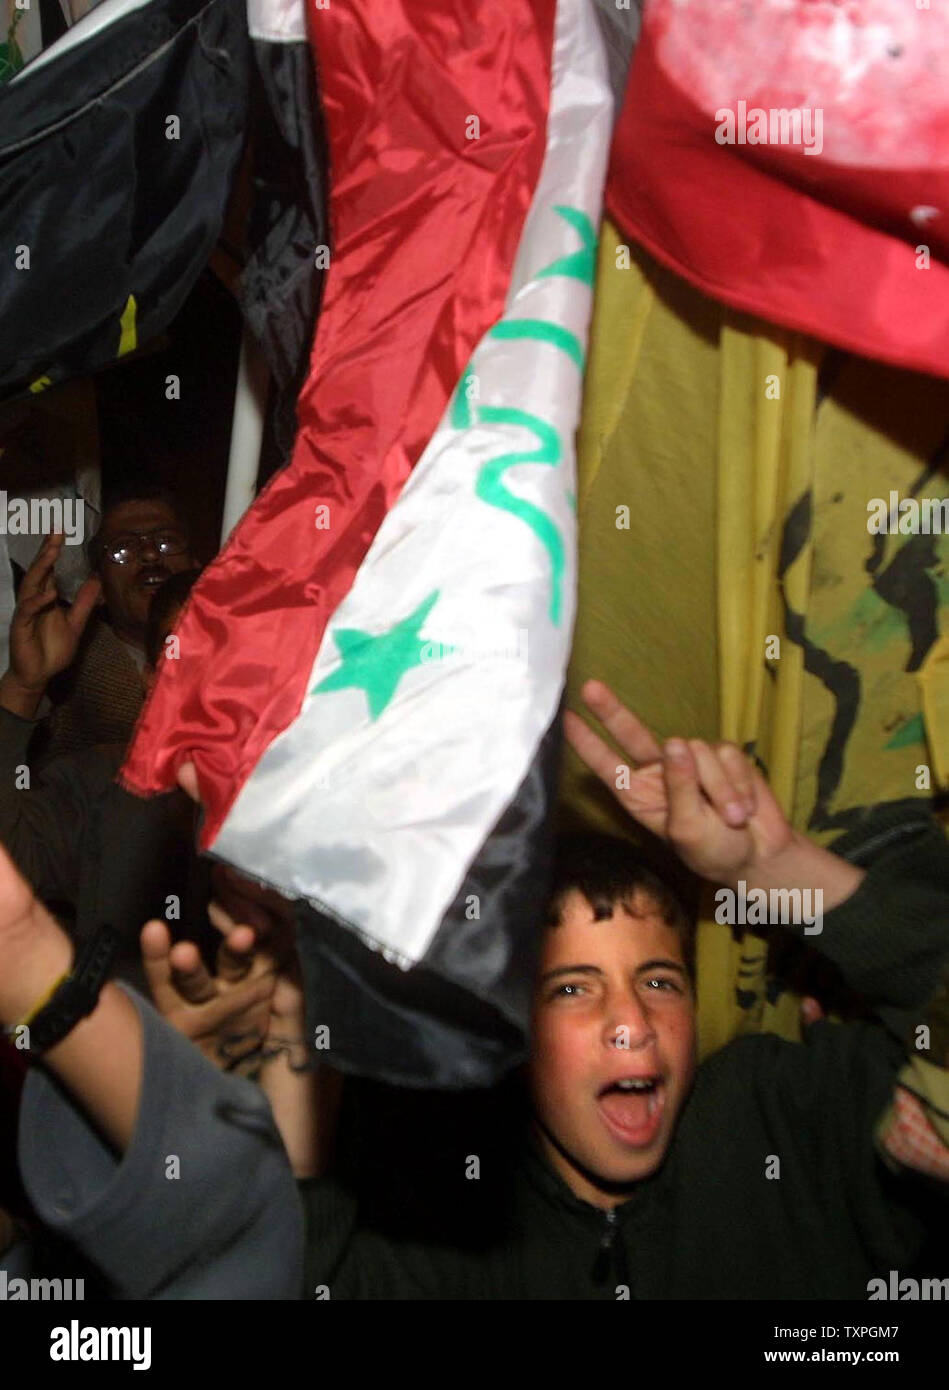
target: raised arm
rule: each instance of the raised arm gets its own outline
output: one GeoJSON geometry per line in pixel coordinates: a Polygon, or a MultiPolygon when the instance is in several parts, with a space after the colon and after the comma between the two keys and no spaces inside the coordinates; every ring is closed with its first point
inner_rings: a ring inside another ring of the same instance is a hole
{"type": "MultiPolygon", "coordinates": [[[[577,753],[611,790],[633,819],[670,844],[693,872],[732,891],[763,890],[769,904],[772,890],[810,891],[812,904],[820,904],[816,921],[780,921],[786,929],[802,937],[838,965],[847,980],[905,1041],[910,1026],[924,1025],[941,1038],[947,1029],[929,1014],[944,1012],[945,972],[949,958],[949,847],[937,822],[923,815],[886,825],[876,841],[863,842],[868,868],[814,844],[793,829],[757,767],[733,744],[711,746],[699,740],[669,739],[663,746],[605,685],[590,681],[583,689],[584,700],[622,750],[621,756],[576,714],[566,714],[566,735],[577,753]]],[[[940,1042],[932,1059],[945,1068],[949,1060],[940,1042]]]]}
{"type": "Polygon", "coordinates": [[[591,681],[583,689],[584,701],[623,750],[620,756],[574,712],[565,715],[565,733],[577,753],[610,789],[630,816],[673,847],[685,864],[704,879],[736,888],[739,881],[763,889],[808,885],[823,890],[825,910],[838,905],[858,889],[864,872],[794,831],[762,776],[752,762],[733,744],[710,745],[698,739],[671,738],[661,746],[652,733],[604,684],[591,681]]]}
{"type": "MultiPolygon", "coordinates": [[[[134,1131],[138,1109],[142,1063],[141,1029],[138,1014],[127,996],[115,984],[105,984],[94,1012],[78,1023],[64,1039],[46,1053],[43,1063],[66,1084],[116,1151],[124,1151],[134,1131]]],[[[0,1025],[11,1030],[15,1046],[28,1041],[29,1018],[69,972],[75,955],[72,943],[35,896],[5,850],[0,847],[0,1025]]]]}
{"type": "MultiPolygon", "coordinates": [[[[219,1073],[139,997],[117,984],[106,984],[93,1011],[31,1067],[23,1093],[19,1130],[20,1167],[27,1193],[42,1222],[77,1245],[98,1266],[119,1296],[134,1298],[285,1298],[298,1296],[302,1277],[302,1212],[293,1177],[264,1096],[251,1082],[219,1073]]],[[[22,1046],[29,1017],[72,965],[72,945],[37,901],[4,852],[0,850],[0,1020],[22,1046]]]]}
{"type": "Polygon", "coordinates": [[[808,890],[819,909],[817,920],[780,923],[839,964],[849,983],[882,1012],[922,1009],[937,991],[949,953],[949,850],[938,824],[924,816],[887,825],[868,853],[850,858],[820,847],[792,828],[758,768],[735,746],[674,738],[661,746],[648,729],[602,683],[589,681],[583,690],[585,701],[623,751],[618,753],[575,713],[565,715],[568,741],[636,821],[667,842],[696,874],[735,892],[742,883],[745,891],[808,890]],[[869,867],[853,861],[864,857],[869,867]]]}

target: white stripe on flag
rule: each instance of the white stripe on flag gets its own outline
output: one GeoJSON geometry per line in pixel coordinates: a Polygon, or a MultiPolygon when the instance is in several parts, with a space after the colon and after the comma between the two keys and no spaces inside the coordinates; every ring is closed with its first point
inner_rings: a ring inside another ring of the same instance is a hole
{"type": "Polygon", "coordinates": [[[295,896],[306,897],[346,923],[390,958],[406,966],[422,959],[476,854],[519,787],[558,708],[571,641],[575,599],[574,433],[580,410],[583,359],[592,304],[593,236],[599,220],[611,124],[611,100],[600,36],[588,0],[560,0],[557,11],[545,160],[520,242],[502,322],[481,339],[461,388],[376,536],[350,591],[333,616],[316,659],[300,715],[269,747],[238,795],[212,852],[295,896]],[[505,463],[505,456],[529,454],[539,459],[505,463]]]}
{"type": "Polygon", "coordinates": [[[306,33],[304,0],[247,0],[248,29],[252,39],[278,43],[306,43],[306,33]]]}

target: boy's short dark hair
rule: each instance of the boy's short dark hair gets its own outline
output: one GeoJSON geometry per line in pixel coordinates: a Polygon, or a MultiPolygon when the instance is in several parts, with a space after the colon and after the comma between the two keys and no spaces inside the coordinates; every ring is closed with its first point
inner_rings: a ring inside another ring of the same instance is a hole
{"type": "Polygon", "coordinates": [[[619,903],[634,915],[642,915],[635,902],[639,895],[646,895],[666,924],[675,929],[681,938],[683,957],[689,973],[694,976],[694,922],[675,890],[649,862],[643,851],[632,843],[617,836],[591,832],[559,836],[555,844],[553,873],[546,920],[548,928],[560,925],[565,900],[571,891],[578,890],[589,903],[597,921],[609,918],[619,903]]]}

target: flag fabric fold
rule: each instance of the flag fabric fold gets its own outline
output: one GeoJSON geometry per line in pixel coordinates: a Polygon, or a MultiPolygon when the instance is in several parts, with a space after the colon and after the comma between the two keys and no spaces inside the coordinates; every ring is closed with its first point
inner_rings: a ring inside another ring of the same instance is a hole
{"type": "Polygon", "coordinates": [[[35,393],[70,376],[98,370],[161,332],[172,320],[207,263],[220,231],[234,172],[243,145],[250,59],[244,0],[105,0],[0,90],[0,243],[5,248],[0,283],[0,398],[35,393]]]}
{"type": "Polygon", "coordinates": [[[611,155],[605,206],[623,234],[713,299],[864,356],[925,373],[949,376],[949,100],[945,78],[949,9],[894,0],[862,0],[861,5],[841,5],[829,0],[764,0],[750,7],[744,0],[648,0],[611,155]]]}
{"type": "Polygon", "coordinates": [[[165,787],[185,758],[195,763],[206,809],[204,848],[301,902],[301,945],[312,1021],[330,1026],[333,1064],[415,1084],[486,1084],[523,1054],[557,744],[555,731],[572,631],[576,563],[574,458],[611,110],[604,55],[589,0],[449,5],[436,18],[421,0],[397,8],[376,1],[309,11],[330,140],[332,258],[292,462],[261,495],[196,589],[180,629],[180,659],[163,670],[124,770],[128,785],[146,792],[165,787]]]}
{"type": "Polygon", "coordinates": [[[296,400],[305,379],[329,245],[325,138],[303,0],[248,0],[247,17],[253,55],[249,125],[252,135],[251,189],[246,232],[247,258],[240,277],[240,305],[250,329],[263,352],[276,389],[271,405],[276,442],[285,458],[291,454],[296,428],[296,400]]]}

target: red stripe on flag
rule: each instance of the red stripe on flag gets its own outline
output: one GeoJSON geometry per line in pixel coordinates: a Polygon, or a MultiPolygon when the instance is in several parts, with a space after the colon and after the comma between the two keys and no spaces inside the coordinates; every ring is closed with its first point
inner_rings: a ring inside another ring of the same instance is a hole
{"type": "Polygon", "coordinates": [[[331,176],[330,215],[334,245],[310,371],[298,403],[299,428],[292,460],[257,499],[195,589],[179,629],[180,658],[167,663],[148,703],[122,772],[126,785],[142,794],[167,789],[184,760],[195,761],[206,813],[201,844],[211,844],[234,798],[270,742],[296,718],[327,622],[351,585],[374,535],[432,434],[475,345],[502,312],[516,250],[544,157],[555,0],[442,0],[333,0],[331,7],[308,9],[328,130],[331,176]],[[329,529],[316,529],[319,505],[329,507],[329,529]]]}

